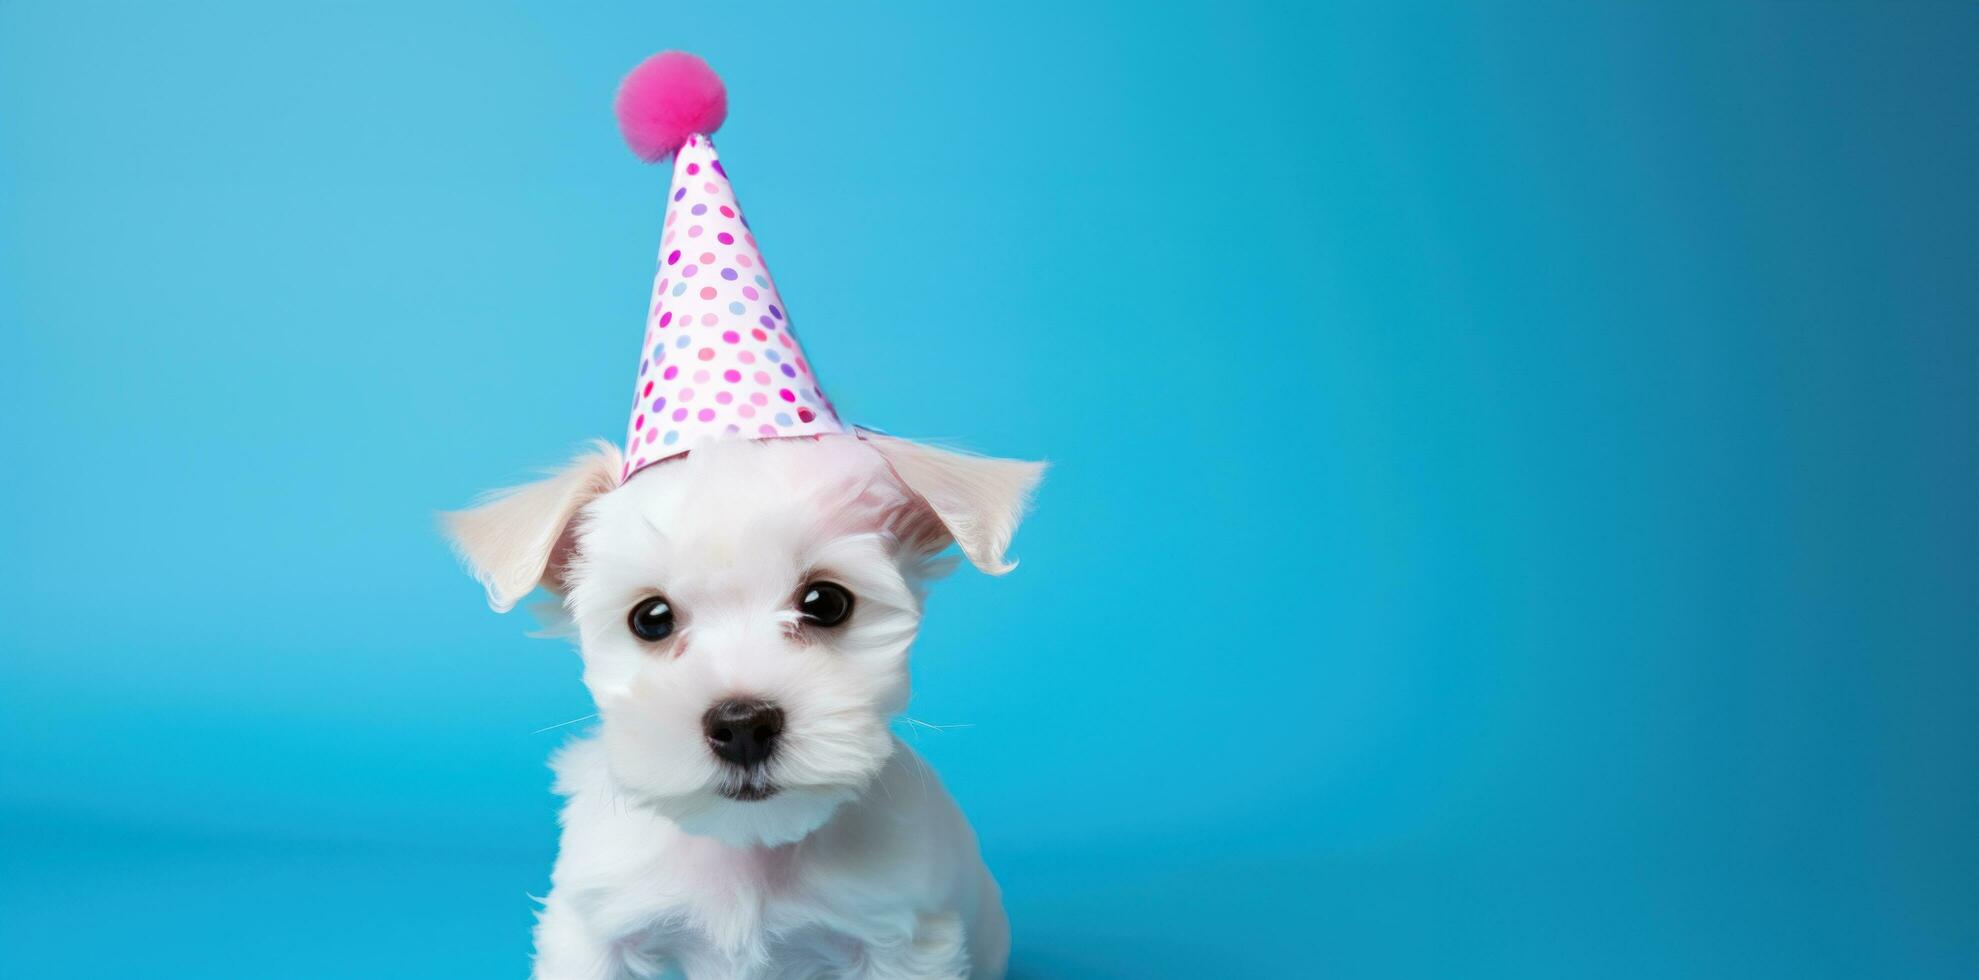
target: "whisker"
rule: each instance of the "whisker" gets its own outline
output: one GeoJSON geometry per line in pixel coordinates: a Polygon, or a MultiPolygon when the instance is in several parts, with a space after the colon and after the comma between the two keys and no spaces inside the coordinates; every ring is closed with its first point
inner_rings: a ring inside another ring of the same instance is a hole
{"type": "Polygon", "coordinates": [[[532,735],[539,734],[599,717],[597,713],[592,713],[560,723],[555,724],[538,729],[530,733],[532,735]]]}
{"type": "Polygon", "coordinates": [[[928,783],[928,778],[930,771],[928,764],[917,755],[910,755],[911,760],[915,763],[915,770],[925,802],[929,794],[928,783]]]}
{"type": "Polygon", "coordinates": [[[907,716],[901,715],[901,720],[918,727],[939,733],[953,729],[976,727],[972,723],[940,725],[926,722],[907,716]]]}

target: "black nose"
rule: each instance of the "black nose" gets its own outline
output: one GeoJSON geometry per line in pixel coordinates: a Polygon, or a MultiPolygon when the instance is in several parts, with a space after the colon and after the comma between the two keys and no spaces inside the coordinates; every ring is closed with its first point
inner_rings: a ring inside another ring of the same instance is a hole
{"type": "Polygon", "coordinates": [[[704,715],[704,729],[711,749],[719,757],[737,766],[748,767],[762,764],[772,753],[775,741],[782,731],[784,719],[782,710],[765,701],[732,699],[717,703],[704,715]]]}

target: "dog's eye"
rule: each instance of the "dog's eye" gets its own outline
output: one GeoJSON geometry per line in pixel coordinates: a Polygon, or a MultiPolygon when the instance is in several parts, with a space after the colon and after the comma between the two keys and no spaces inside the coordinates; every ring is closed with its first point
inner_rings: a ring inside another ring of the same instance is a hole
{"type": "Polygon", "coordinates": [[[663,597],[655,596],[639,603],[629,612],[628,623],[631,630],[640,639],[651,642],[665,639],[674,630],[674,613],[669,602],[663,597]]]}
{"type": "Polygon", "coordinates": [[[839,625],[849,616],[853,606],[853,595],[843,587],[831,582],[822,581],[809,584],[801,591],[798,606],[803,618],[812,625],[830,627],[839,625]]]}

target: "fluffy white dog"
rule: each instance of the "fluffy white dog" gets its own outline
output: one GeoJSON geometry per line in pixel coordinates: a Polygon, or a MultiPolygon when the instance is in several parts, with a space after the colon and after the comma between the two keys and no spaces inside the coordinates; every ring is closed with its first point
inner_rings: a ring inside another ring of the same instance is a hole
{"type": "Polygon", "coordinates": [[[538,980],[650,977],[673,965],[694,977],[1001,977],[1009,949],[1007,918],[970,826],[932,772],[888,727],[909,697],[908,651],[920,623],[923,584],[950,564],[936,557],[952,540],[975,566],[995,575],[1043,465],[977,457],[868,433],[766,441],[714,440],[624,481],[619,450],[602,443],[551,478],[506,492],[446,520],[453,540],[499,611],[540,585],[560,594],[577,634],[600,726],[556,755],[557,791],[566,796],[560,852],[536,933],[538,980]]]}

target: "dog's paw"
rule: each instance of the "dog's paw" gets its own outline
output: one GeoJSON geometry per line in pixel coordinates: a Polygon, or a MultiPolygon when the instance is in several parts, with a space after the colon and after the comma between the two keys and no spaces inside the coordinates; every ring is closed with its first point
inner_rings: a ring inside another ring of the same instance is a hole
{"type": "Polygon", "coordinates": [[[869,945],[863,970],[852,974],[862,980],[964,980],[970,973],[961,916],[953,912],[920,916],[913,936],[897,944],[869,945]]]}

